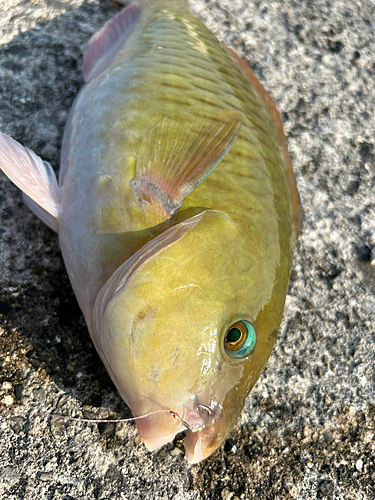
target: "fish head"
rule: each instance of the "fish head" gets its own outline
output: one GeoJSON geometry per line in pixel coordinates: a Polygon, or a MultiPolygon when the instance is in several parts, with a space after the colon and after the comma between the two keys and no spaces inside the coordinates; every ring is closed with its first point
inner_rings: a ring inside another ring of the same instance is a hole
{"type": "Polygon", "coordinates": [[[236,222],[222,212],[208,210],[168,229],[146,245],[122,266],[102,289],[96,301],[94,315],[100,354],[120,392],[135,416],[156,412],[136,422],[147,448],[153,450],[172,440],[177,433],[187,429],[186,454],[191,463],[198,462],[208,456],[220,445],[237,421],[246,397],[260,375],[274,344],[272,321],[262,321],[264,304],[270,298],[261,291],[264,283],[259,275],[259,257],[252,250],[255,245],[236,222]]]}

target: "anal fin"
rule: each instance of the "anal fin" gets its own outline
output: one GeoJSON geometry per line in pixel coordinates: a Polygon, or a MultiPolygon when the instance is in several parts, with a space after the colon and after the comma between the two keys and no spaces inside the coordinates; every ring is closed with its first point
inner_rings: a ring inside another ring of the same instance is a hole
{"type": "Polygon", "coordinates": [[[181,116],[166,116],[151,129],[142,142],[137,159],[136,175],[132,182],[132,188],[143,201],[151,201],[160,206],[167,216],[171,217],[183,203],[186,197],[200,184],[206,179],[228,153],[237,138],[241,125],[241,115],[237,112],[229,110],[220,113],[214,118],[210,117],[204,118],[198,116],[194,118],[181,116]]]}
{"type": "Polygon", "coordinates": [[[49,214],[51,224],[47,223],[50,227],[57,228],[57,219],[61,211],[60,204],[61,192],[54,172],[50,164],[44,161],[32,151],[24,147],[10,137],[0,132],[0,168],[15,185],[20,189],[40,207],[49,214]],[[56,223],[52,223],[52,219],[55,219],[56,223]]]}

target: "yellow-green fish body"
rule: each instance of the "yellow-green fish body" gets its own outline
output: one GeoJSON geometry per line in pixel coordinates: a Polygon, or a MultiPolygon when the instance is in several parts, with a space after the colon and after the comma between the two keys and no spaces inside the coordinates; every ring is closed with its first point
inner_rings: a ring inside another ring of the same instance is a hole
{"type": "MultiPolygon", "coordinates": [[[[271,100],[246,66],[188,11],[185,1],[155,0],[129,6],[92,38],[85,56],[84,68],[87,82],[74,103],[65,132],[59,186],[49,187],[53,199],[49,205],[40,198],[49,196],[34,193],[18,180],[20,187],[51,215],[43,219],[58,231],[63,255],[74,289],[98,351],[124,399],[136,416],[157,410],[172,410],[181,420],[163,412],[139,421],[138,426],[148,448],[153,449],[167,442],[187,425],[187,457],[194,463],[214,452],[235,424],[245,398],[257,380],[271,352],[281,319],[299,223],[298,200],[279,117],[271,100]]],[[[0,139],[0,166],[16,183],[7,166],[0,139]]]]}

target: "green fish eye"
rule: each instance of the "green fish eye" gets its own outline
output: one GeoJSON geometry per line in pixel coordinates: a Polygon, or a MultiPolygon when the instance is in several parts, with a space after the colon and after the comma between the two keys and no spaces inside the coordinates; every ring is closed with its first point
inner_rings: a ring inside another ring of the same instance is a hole
{"type": "Polygon", "coordinates": [[[227,354],[233,358],[242,358],[248,356],[253,350],[256,344],[256,332],[254,327],[248,320],[241,320],[233,324],[226,332],[224,340],[224,347],[227,354]]]}

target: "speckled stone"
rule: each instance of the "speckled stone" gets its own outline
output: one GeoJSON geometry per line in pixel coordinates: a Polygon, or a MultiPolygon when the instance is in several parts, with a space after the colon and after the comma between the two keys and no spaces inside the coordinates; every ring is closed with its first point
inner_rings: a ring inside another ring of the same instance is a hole
{"type": "MultiPolygon", "coordinates": [[[[362,499],[375,499],[375,266],[371,265],[375,243],[375,114],[375,6],[371,0],[306,0],[191,0],[194,11],[225,42],[246,59],[275,100],[283,118],[304,214],[303,226],[296,251],[288,297],[276,347],[263,374],[248,399],[238,424],[222,447],[202,464],[191,466],[185,461],[181,435],[171,444],[152,454],[145,449],[132,423],[112,425],[72,423],[46,418],[46,412],[90,418],[125,418],[130,416],[95,352],[65,272],[56,235],[35,218],[23,204],[19,191],[0,173],[0,402],[14,401],[0,412],[0,500],[23,500],[222,499],[362,499]]],[[[48,159],[57,171],[63,130],[69,108],[82,84],[82,55],[89,37],[120,9],[112,0],[2,0],[0,10],[0,129],[48,159]]]]}

